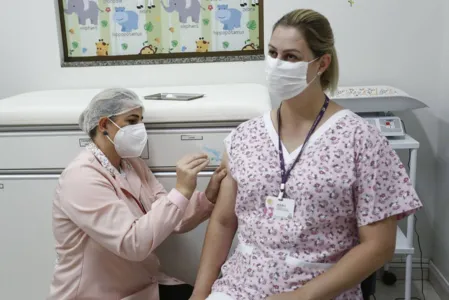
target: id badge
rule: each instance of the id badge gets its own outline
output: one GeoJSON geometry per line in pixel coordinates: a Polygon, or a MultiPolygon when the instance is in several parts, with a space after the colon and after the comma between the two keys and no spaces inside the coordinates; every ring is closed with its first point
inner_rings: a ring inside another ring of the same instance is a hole
{"type": "Polygon", "coordinates": [[[292,199],[284,198],[280,201],[277,197],[269,196],[266,198],[265,205],[265,212],[268,217],[275,217],[281,219],[292,219],[294,215],[295,209],[295,201],[292,199]]]}

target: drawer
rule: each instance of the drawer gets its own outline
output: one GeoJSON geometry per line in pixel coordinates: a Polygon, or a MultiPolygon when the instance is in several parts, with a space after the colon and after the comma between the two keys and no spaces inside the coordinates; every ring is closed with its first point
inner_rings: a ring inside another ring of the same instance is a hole
{"type": "Polygon", "coordinates": [[[0,133],[0,170],[33,169],[63,169],[79,154],[80,150],[87,144],[89,140],[88,136],[81,132],[19,132],[17,133],[0,133]]]}
{"type": "MultiPolygon", "coordinates": [[[[82,132],[62,131],[60,132],[34,132],[0,133],[0,170],[58,170],[63,169],[79,154],[80,150],[86,146],[90,138],[82,132]]],[[[219,165],[224,148],[223,140],[233,128],[209,129],[148,130],[148,144],[142,154],[142,158],[147,161],[151,168],[164,170],[169,169],[174,169],[178,160],[187,153],[206,152],[211,160],[211,167],[219,165]]]]}
{"type": "Polygon", "coordinates": [[[149,165],[152,169],[167,168],[171,168],[175,166],[177,161],[186,154],[202,152],[208,154],[210,161],[210,166],[218,166],[225,149],[224,140],[233,128],[212,129],[161,130],[149,131],[149,138],[148,142],[149,152],[149,165]]]}

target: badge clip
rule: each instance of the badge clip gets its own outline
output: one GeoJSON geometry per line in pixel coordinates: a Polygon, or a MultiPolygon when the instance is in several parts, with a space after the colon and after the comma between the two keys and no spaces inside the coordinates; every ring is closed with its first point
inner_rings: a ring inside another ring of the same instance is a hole
{"type": "Polygon", "coordinates": [[[285,189],[285,185],[283,182],[280,187],[280,191],[278,196],[278,200],[281,201],[283,200],[284,196],[285,189]]]}

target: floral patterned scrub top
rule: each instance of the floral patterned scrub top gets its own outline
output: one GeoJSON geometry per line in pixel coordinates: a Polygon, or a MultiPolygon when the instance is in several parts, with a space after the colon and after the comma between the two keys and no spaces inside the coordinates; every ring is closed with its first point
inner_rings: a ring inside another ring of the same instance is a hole
{"type": "MultiPolygon", "coordinates": [[[[358,227],[394,216],[400,219],[416,211],[422,205],[398,156],[378,130],[349,110],[342,110],[335,114],[317,129],[311,137],[301,158],[292,171],[285,188],[287,196],[296,202],[293,219],[281,219],[273,217],[265,209],[266,196],[278,196],[281,178],[278,148],[278,136],[272,123],[270,113],[243,123],[230,134],[225,141],[231,174],[238,184],[235,212],[238,219],[238,247],[222,268],[222,277],[214,283],[212,293],[225,294],[237,300],[255,299],[260,300],[270,295],[294,290],[323,273],[359,243],[358,227]]],[[[348,291],[335,299],[363,300],[360,287],[348,291]]],[[[286,169],[290,168],[300,149],[290,153],[283,147],[286,169]]]]}

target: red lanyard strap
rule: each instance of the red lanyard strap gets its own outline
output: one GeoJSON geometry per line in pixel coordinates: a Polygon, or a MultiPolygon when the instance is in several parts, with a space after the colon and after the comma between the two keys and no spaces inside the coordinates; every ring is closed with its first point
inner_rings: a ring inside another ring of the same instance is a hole
{"type": "Polygon", "coordinates": [[[125,193],[132,197],[134,201],[139,207],[140,209],[143,213],[144,214],[148,213],[147,212],[145,208],[142,203],[131,194],[127,191],[125,191],[125,193]]]}
{"type": "Polygon", "coordinates": [[[146,214],[147,213],[142,203],[133,197],[134,200],[139,207],[143,213],[144,214],[146,214]]]}

